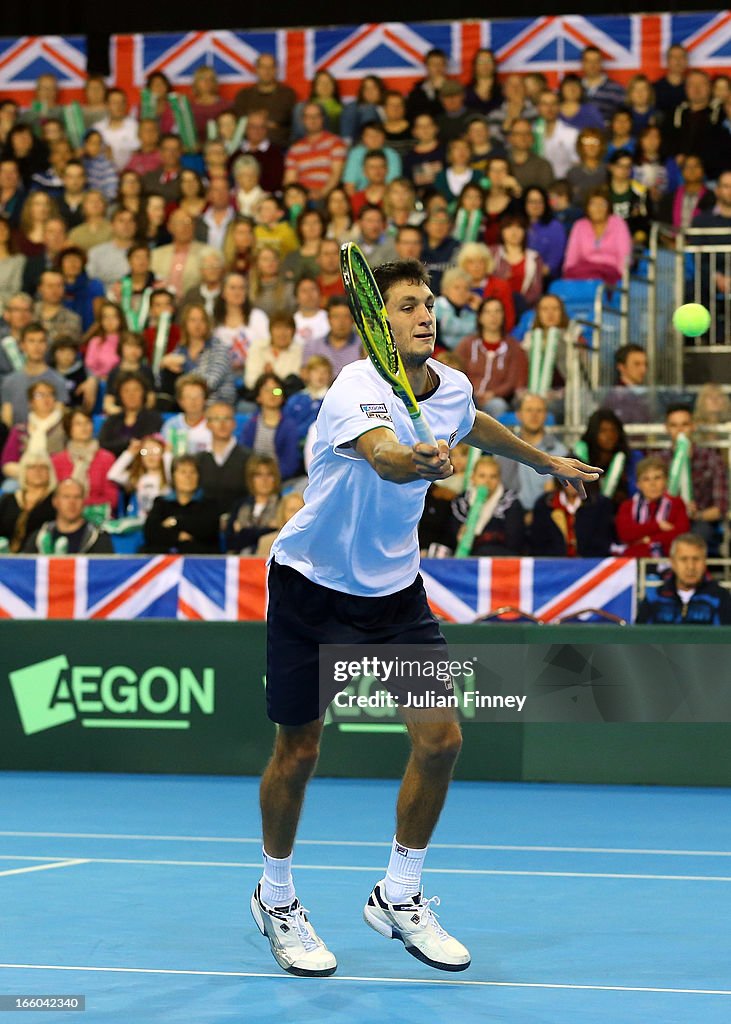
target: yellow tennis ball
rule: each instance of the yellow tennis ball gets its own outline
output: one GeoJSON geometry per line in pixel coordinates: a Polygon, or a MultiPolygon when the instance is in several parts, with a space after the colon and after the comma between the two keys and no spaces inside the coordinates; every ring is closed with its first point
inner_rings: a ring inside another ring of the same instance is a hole
{"type": "Polygon", "coordinates": [[[687,303],[677,308],[673,315],[673,326],[684,335],[690,337],[698,337],[707,331],[711,322],[711,316],[708,310],[702,305],[698,303],[687,303]]]}

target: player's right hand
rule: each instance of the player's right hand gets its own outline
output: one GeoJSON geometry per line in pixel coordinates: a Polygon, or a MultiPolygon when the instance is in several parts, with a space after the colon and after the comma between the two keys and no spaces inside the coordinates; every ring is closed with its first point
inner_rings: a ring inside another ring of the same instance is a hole
{"type": "Polygon", "coordinates": [[[415,472],[424,479],[431,480],[447,479],[455,472],[451,463],[449,446],[445,440],[437,440],[437,447],[421,442],[415,444],[412,448],[412,455],[415,472]]]}

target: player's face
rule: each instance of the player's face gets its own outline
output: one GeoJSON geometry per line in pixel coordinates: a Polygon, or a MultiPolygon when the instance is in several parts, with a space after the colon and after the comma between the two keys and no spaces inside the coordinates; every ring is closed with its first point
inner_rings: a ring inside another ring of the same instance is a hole
{"type": "Polygon", "coordinates": [[[422,283],[405,281],[394,284],[389,291],[386,308],[396,343],[405,365],[418,366],[431,356],[434,350],[436,323],[434,312],[434,296],[428,286],[422,283]]]}

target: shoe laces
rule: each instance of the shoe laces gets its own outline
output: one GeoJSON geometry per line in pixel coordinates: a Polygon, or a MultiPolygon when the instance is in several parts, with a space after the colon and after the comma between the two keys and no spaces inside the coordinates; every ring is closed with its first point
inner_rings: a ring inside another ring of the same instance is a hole
{"type": "Polygon", "coordinates": [[[425,900],[423,898],[420,907],[421,926],[425,928],[430,926],[434,929],[439,939],[446,939],[450,936],[441,925],[438,920],[438,916],[432,908],[432,903],[435,907],[440,905],[440,899],[438,895],[425,900]]]}
{"type": "Polygon", "coordinates": [[[296,932],[304,948],[308,952],[315,951],[321,944],[313,934],[311,930],[305,915],[310,912],[300,905],[291,911],[289,915],[293,921],[296,932]]]}

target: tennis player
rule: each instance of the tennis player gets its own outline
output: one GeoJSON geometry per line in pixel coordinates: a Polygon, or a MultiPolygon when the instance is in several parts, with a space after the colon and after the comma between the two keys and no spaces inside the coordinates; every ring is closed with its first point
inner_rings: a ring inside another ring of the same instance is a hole
{"type": "MultiPolygon", "coordinates": [[[[437,440],[437,447],[416,442],[406,408],[366,358],[346,366],[322,400],[304,505],[281,531],[272,548],[268,580],[267,711],[278,727],[273,755],[261,781],[264,871],[251,900],[252,913],[279,966],[299,976],[328,976],[336,970],[336,958],[315,931],[296,895],[292,875],[292,852],[307,783],[315,770],[323,726],[318,693],[318,649],[321,644],[368,643],[445,644],[438,624],[429,608],[419,570],[417,528],[429,484],[451,476],[450,449],[461,441],[572,483],[584,497],[584,481],[596,480],[601,471],[573,459],[551,456],[524,442],[490,416],[475,410],[470,382],[464,374],[433,360],[436,326],[428,274],[417,260],[384,264],[374,271],[408,378],[437,440]]],[[[424,898],[420,882],[427,847],[441,811],[462,740],[458,717],[416,721],[403,709],[412,747],[397,801],[395,834],[385,877],[374,885],[364,908],[365,921],[382,936],[401,940],[407,951],[432,968],[459,972],[470,965],[470,952],[441,926],[432,909],[439,897],[424,898]]]]}

